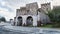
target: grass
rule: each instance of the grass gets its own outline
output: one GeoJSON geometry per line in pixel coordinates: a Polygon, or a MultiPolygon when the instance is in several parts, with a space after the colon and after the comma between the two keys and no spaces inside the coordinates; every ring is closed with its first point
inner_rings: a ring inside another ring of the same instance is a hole
{"type": "Polygon", "coordinates": [[[40,26],[43,27],[48,28],[52,28],[52,25],[51,24],[40,26]]]}

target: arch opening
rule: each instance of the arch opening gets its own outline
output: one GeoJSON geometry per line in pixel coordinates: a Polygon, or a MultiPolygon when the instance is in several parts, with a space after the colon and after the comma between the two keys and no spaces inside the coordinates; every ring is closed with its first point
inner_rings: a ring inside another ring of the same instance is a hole
{"type": "Polygon", "coordinates": [[[22,17],[20,16],[16,19],[18,19],[18,24],[16,25],[21,26],[22,26],[22,17]]]}
{"type": "Polygon", "coordinates": [[[33,24],[33,18],[30,16],[28,16],[26,22],[27,27],[28,26],[32,26],[33,24]]]}

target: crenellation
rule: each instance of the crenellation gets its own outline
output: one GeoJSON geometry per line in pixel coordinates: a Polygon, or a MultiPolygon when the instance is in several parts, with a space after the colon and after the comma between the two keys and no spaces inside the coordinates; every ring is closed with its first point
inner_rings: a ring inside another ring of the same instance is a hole
{"type": "Polygon", "coordinates": [[[48,13],[49,10],[51,10],[51,4],[49,3],[43,3],[45,4],[41,4],[41,9],[43,9],[45,13],[48,13]]]}

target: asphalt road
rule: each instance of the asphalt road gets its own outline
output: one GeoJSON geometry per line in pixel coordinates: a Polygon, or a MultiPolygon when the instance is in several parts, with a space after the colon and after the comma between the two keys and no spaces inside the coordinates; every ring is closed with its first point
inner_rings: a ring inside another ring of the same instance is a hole
{"type": "Polygon", "coordinates": [[[28,33],[17,32],[9,31],[5,29],[3,29],[3,26],[0,26],[0,34],[26,34],[28,33]]]}
{"type": "MultiPolygon", "coordinates": [[[[56,31],[51,30],[53,31],[46,30],[42,31],[45,33],[40,33],[36,32],[38,33],[34,32],[25,32],[21,31],[21,32],[9,31],[5,29],[3,29],[3,26],[0,26],[0,34],[60,34],[60,32],[56,31]]],[[[38,31],[37,29],[36,31],[38,31]]]]}

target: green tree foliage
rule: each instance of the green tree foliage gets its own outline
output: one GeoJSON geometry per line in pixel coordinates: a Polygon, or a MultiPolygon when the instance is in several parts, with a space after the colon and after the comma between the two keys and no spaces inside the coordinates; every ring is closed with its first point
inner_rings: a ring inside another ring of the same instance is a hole
{"type": "Polygon", "coordinates": [[[51,21],[53,22],[53,26],[56,27],[60,27],[60,7],[56,8],[50,11],[48,11],[48,16],[49,16],[51,21]]]}
{"type": "Polygon", "coordinates": [[[0,19],[0,23],[1,21],[6,22],[6,21],[5,17],[1,17],[0,19]]]}

